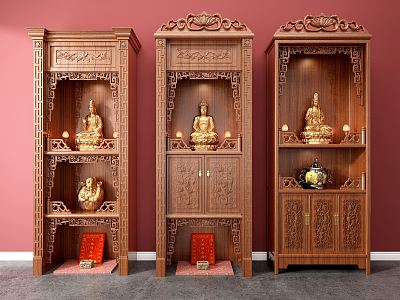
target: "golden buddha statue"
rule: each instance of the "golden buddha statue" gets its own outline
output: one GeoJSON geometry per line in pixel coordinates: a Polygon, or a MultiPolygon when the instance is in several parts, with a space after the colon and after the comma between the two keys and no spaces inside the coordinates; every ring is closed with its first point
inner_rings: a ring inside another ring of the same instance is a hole
{"type": "Polygon", "coordinates": [[[206,101],[202,101],[199,105],[201,115],[194,118],[193,126],[194,132],[191,133],[190,138],[190,142],[193,150],[216,150],[218,143],[218,136],[214,129],[215,129],[214,122],[212,117],[207,115],[208,105],[206,101]]]}
{"type": "Polygon", "coordinates": [[[324,124],[325,118],[323,113],[320,107],[319,101],[319,97],[318,93],[314,93],[314,97],[312,101],[311,107],[307,110],[305,118],[306,125],[303,132],[301,134],[302,141],[307,144],[328,144],[332,142],[332,138],[333,134],[332,129],[330,126],[324,124]]]}
{"type": "Polygon", "coordinates": [[[78,195],[78,202],[81,209],[85,211],[94,211],[98,209],[101,205],[103,201],[104,197],[103,182],[98,180],[94,177],[90,177],[85,180],[85,182],[81,182],[82,187],[80,189],[78,195]]]}
{"type": "Polygon", "coordinates": [[[95,104],[94,100],[90,100],[89,107],[89,113],[86,117],[82,119],[82,131],[76,134],[76,146],[78,150],[83,151],[91,151],[96,149],[100,145],[103,140],[103,132],[102,134],[103,125],[101,117],[97,113],[95,104]]]}

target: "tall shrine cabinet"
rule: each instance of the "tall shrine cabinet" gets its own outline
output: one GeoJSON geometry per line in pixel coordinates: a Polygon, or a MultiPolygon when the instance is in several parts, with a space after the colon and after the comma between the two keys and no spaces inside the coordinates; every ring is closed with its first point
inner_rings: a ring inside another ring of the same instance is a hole
{"type": "Polygon", "coordinates": [[[289,22],[279,28],[267,49],[268,121],[268,237],[269,250],[274,254],[275,273],[291,264],[351,264],[370,272],[370,206],[371,188],[370,155],[371,144],[370,133],[370,35],[363,26],[336,17],[322,15],[308,16],[301,20],[289,22]],[[306,112],[311,105],[314,93],[319,93],[320,107],[325,116],[324,123],[332,127],[333,133],[332,144],[306,144],[301,137],[301,133],[304,129],[306,112]],[[325,168],[331,170],[331,179],[325,189],[304,189],[299,181],[299,174],[302,169],[310,166],[316,157],[325,168]]]}
{"type": "MultiPolygon", "coordinates": [[[[34,68],[34,126],[35,130],[34,177],[34,249],[33,274],[41,275],[54,266],[69,259],[78,259],[82,232],[105,232],[104,259],[115,259],[119,266],[120,275],[128,275],[128,212],[135,213],[136,152],[135,148],[136,128],[136,62],[140,44],[132,29],[128,28],[114,28],[109,31],[54,31],[43,28],[28,28],[28,33],[33,40],[34,68]],[[82,129],[82,118],[89,114],[89,100],[95,100],[98,115],[102,118],[104,139],[96,150],[80,151],[75,147],[75,137],[82,129]],[[95,177],[103,182],[104,200],[99,208],[91,212],[82,211],[78,204],[78,193],[82,182],[89,177],[95,177]]],[[[130,244],[135,246],[135,215],[131,220],[130,244]]]]}
{"type": "Polygon", "coordinates": [[[165,24],[155,33],[156,43],[156,126],[157,222],[157,257],[156,272],[157,276],[165,276],[166,265],[178,260],[190,260],[190,233],[215,233],[215,259],[227,259],[238,262],[244,276],[252,276],[252,43],[253,33],[242,23],[223,18],[218,14],[188,14],[190,15],[176,21],[172,20],[165,24]],[[219,140],[216,150],[207,151],[191,150],[189,143],[194,117],[199,115],[199,103],[204,100],[208,102],[208,115],[213,117],[219,140]]]}

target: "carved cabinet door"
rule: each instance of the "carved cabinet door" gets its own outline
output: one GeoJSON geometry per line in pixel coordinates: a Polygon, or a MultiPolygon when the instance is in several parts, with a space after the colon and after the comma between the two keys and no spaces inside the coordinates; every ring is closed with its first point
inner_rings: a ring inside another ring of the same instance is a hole
{"type": "Polygon", "coordinates": [[[202,206],[202,156],[196,156],[185,157],[181,156],[169,156],[167,160],[167,200],[168,214],[179,213],[200,213],[203,211],[202,206]]]}
{"type": "Polygon", "coordinates": [[[337,248],[335,235],[337,231],[338,224],[337,203],[336,195],[330,194],[317,194],[315,195],[311,195],[310,202],[310,223],[311,253],[334,253],[337,248]]]}
{"type": "Polygon", "coordinates": [[[240,169],[240,157],[208,156],[205,159],[205,180],[206,194],[205,198],[206,206],[206,214],[227,213],[240,213],[241,209],[241,191],[240,184],[241,186],[240,169]]]}
{"type": "Polygon", "coordinates": [[[280,238],[280,246],[282,254],[303,254],[307,253],[309,221],[310,221],[308,211],[308,199],[307,195],[297,194],[282,194],[280,198],[279,207],[280,226],[281,230],[279,234],[280,238]]]}
{"type": "Polygon", "coordinates": [[[365,217],[365,195],[361,194],[345,194],[339,196],[339,206],[340,208],[339,212],[340,216],[339,239],[340,246],[338,250],[342,253],[363,253],[365,250],[365,217]]]}

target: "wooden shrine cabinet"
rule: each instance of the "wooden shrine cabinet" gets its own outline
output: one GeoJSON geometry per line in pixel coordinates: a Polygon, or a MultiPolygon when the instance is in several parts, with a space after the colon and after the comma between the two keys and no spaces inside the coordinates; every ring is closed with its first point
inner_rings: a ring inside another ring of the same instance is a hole
{"type": "Polygon", "coordinates": [[[351,264],[370,272],[370,201],[371,189],[370,156],[371,143],[370,134],[370,35],[363,26],[332,16],[307,16],[301,20],[289,22],[279,28],[267,49],[267,80],[268,114],[267,127],[268,155],[268,249],[274,254],[275,273],[291,264],[351,264]],[[319,93],[319,107],[325,116],[324,124],[330,126],[333,131],[332,142],[327,144],[307,144],[303,135],[306,113],[316,97],[313,93],[319,93]],[[311,166],[315,158],[332,173],[330,179],[325,189],[304,189],[299,178],[301,170],[311,166]]]}
{"type": "MultiPolygon", "coordinates": [[[[83,232],[105,232],[104,259],[115,259],[119,266],[120,275],[128,275],[128,213],[135,213],[136,152],[135,147],[136,115],[136,62],[140,44],[131,28],[114,28],[109,31],[54,31],[43,28],[28,28],[28,33],[33,40],[34,68],[34,126],[35,130],[34,177],[34,247],[33,274],[41,275],[58,264],[70,259],[78,259],[80,242],[83,232]],[[95,100],[96,112],[102,119],[104,141],[95,149],[81,152],[75,145],[76,134],[82,131],[82,120],[89,112],[90,100],[95,100]],[[78,204],[78,194],[82,184],[88,177],[95,177],[103,182],[104,200],[99,208],[91,212],[82,211],[78,204]]],[[[136,232],[130,232],[131,245],[135,245],[136,232]]],[[[133,215],[130,221],[131,228],[136,228],[133,215]]]]}
{"type": "Polygon", "coordinates": [[[241,267],[243,276],[252,276],[252,94],[252,32],[242,23],[223,18],[218,14],[188,14],[190,15],[176,21],[172,20],[165,24],[155,33],[156,43],[156,113],[157,125],[156,129],[157,215],[157,257],[156,272],[157,276],[165,276],[166,268],[172,261],[190,260],[190,233],[215,233],[216,260],[227,259],[237,262],[241,267]],[[202,100],[208,102],[208,115],[213,117],[218,138],[218,144],[214,151],[192,150],[189,143],[194,117],[199,115],[199,104],[202,100]]]}

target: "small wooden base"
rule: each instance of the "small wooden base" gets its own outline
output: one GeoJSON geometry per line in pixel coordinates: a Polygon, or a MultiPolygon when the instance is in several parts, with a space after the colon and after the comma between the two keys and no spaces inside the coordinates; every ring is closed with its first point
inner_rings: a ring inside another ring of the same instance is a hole
{"type": "Polygon", "coordinates": [[[359,269],[365,269],[368,275],[369,264],[370,265],[369,261],[365,257],[343,256],[313,256],[293,256],[289,257],[279,257],[278,267],[275,262],[275,275],[282,269],[287,269],[289,265],[357,265],[359,269]]]}
{"type": "Polygon", "coordinates": [[[43,275],[43,263],[42,256],[34,256],[33,261],[33,274],[34,276],[38,276],[43,275]]]}
{"type": "Polygon", "coordinates": [[[245,277],[252,277],[252,258],[243,258],[241,267],[242,269],[242,275],[245,277]]]}

